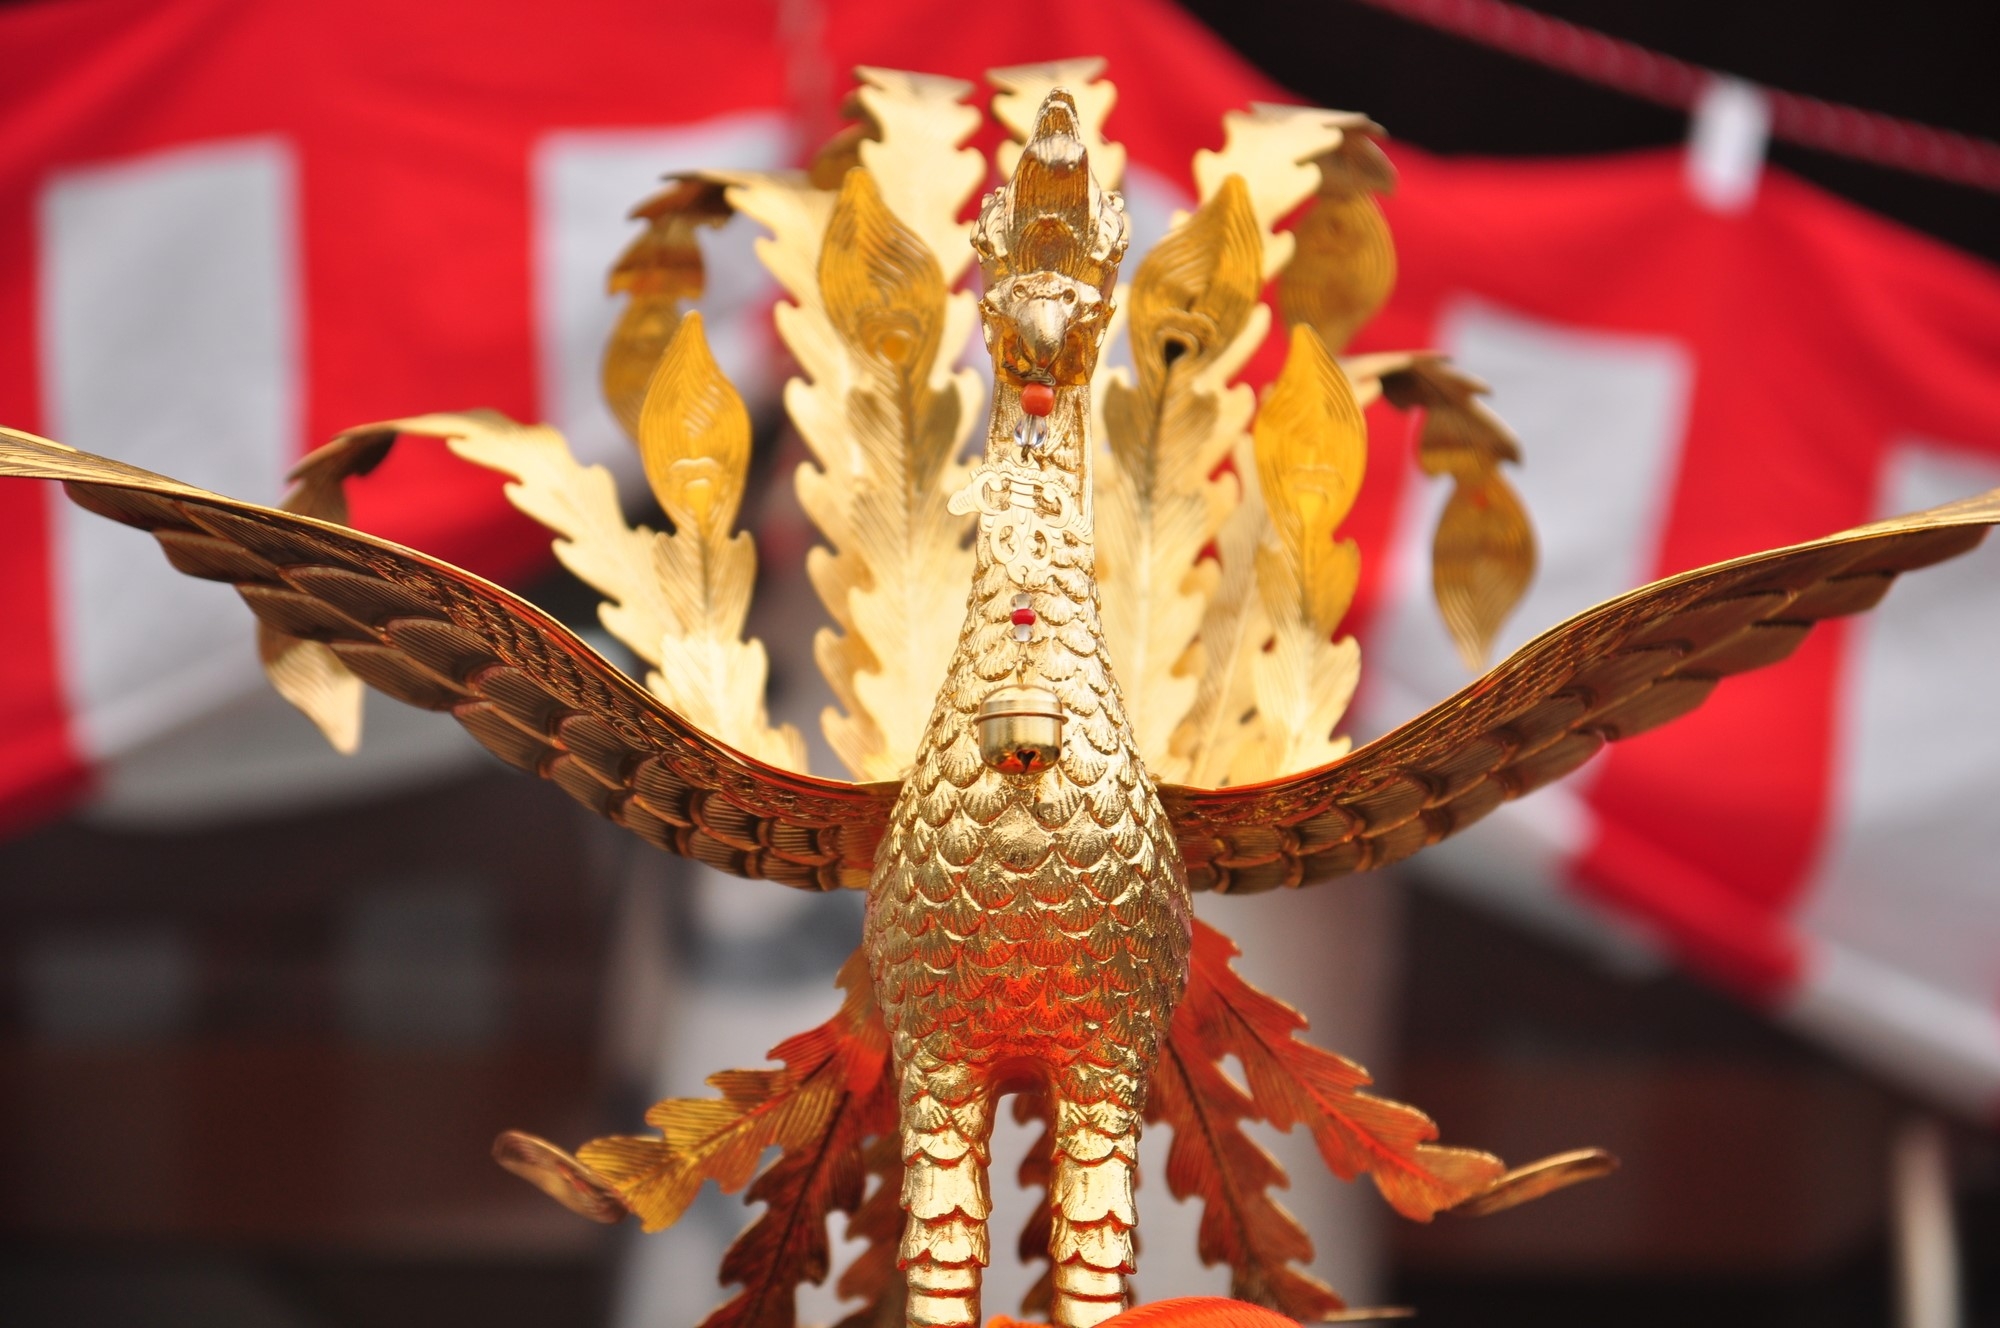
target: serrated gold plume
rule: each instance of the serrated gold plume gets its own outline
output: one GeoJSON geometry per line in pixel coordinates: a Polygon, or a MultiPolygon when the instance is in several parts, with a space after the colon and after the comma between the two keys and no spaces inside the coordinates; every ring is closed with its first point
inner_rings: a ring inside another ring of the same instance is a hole
{"type": "Polygon", "coordinates": [[[795,302],[779,310],[779,331],[804,371],[786,387],[786,406],[815,460],[797,472],[799,499],[829,544],[812,550],[807,570],[836,627],[817,634],[814,653],[842,708],[823,717],[829,742],[858,779],[899,778],[914,757],[927,711],[910,698],[933,696],[945,678],[972,563],[965,520],[945,509],[968,470],[954,458],[978,416],[978,375],[952,367],[973,326],[974,300],[949,288],[971,258],[966,228],[956,215],[979,178],[957,145],[977,124],[977,112],[960,104],[966,84],[873,72],[858,98],[880,138],[863,140],[837,197],[801,184],[746,183],[731,191],[739,207],[774,228],[759,253],[795,302]],[[952,243],[948,270],[933,244],[952,243]]]}
{"type": "Polygon", "coordinates": [[[1483,669],[1502,626],[1528,590],[1537,564],[1536,541],[1525,507],[1500,467],[1521,462],[1520,446],[1511,431],[1480,400],[1489,390],[1483,382],[1457,369],[1441,356],[1431,352],[1397,352],[1354,357],[1343,364],[1364,407],[1379,394],[1403,411],[1422,411],[1417,450],[1419,465],[1429,476],[1450,476],[1454,486],[1439,517],[1432,545],[1432,589],[1442,617],[1468,670],[1483,669]]]}
{"type": "MultiPolygon", "coordinates": [[[[1179,640],[1183,651],[1169,660],[1172,673],[1135,708],[1141,733],[1154,738],[1147,759],[1170,777],[1218,784],[1255,763],[1238,754],[1259,747],[1252,668],[1271,632],[1256,585],[1255,553],[1269,533],[1247,429],[1253,401],[1246,388],[1223,388],[1269,329],[1266,307],[1259,302],[1212,373],[1209,388],[1223,408],[1206,421],[1205,470],[1160,482],[1169,490],[1198,483],[1219,502],[1201,539],[1180,542],[1172,561],[1187,570],[1177,607],[1198,603],[1199,615],[1187,637],[1178,637],[1183,622],[1168,612],[1145,613],[1163,628],[1162,647],[1179,640]],[[1157,706],[1164,716],[1167,751],[1158,751],[1160,724],[1150,717],[1157,706]],[[1233,476],[1211,473],[1224,456],[1233,476]],[[1214,561],[1202,560],[1204,547],[1213,547],[1214,561]]],[[[1254,292],[1282,270],[1294,254],[1291,236],[1277,226],[1321,184],[1315,161],[1338,148],[1345,128],[1364,118],[1300,108],[1261,107],[1225,117],[1225,147],[1195,154],[1194,173],[1206,212],[1226,193],[1235,194],[1236,244],[1256,240],[1254,292]]],[[[1105,588],[1108,621],[1124,590],[1113,577],[1105,588]]],[[[1190,217],[1173,234],[1194,224],[1190,217]]]]}
{"type": "Polygon", "coordinates": [[[1033,132],[1038,111],[1049,94],[1060,88],[1069,93],[1076,110],[1080,134],[1093,176],[1103,189],[1116,190],[1122,182],[1126,161],[1126,149],[1104,137],[1105,123],[1116,102],[1116,87],[1101,78],[1106,62],[1101,58],[1083,58],[988,70],[987,79],[997,90],[991,104],[995,117],[1012,136],[995,151],[994,163],[1002,178],[1012,179],[1025,143],[1033,132]]]}
{"type": "Polygon", "coordinates": [[[1268,312],[1259,301],[1262,239],[1241,177],[1231,175],[1214,197],[1158,244],[1138,267],[1125,301],[1136,384],[1120,369],[1103,376],[1101,410],[1108,457],[1097,473],[1098,554],[1105,637],[1119,667],[1141,752],[1164,778],[1181,778],[1186,764],[1169,749],[1173,733],[1196,699],[1199,659],[1189,654],[1218,577],[1217,564],[1199,559],[1239,496],[1235,478],[1213,475],[1251,415],[1255,399],[1247,388],[1227,385],[1268,324],[1268,312]]]}
{"type": "Polygon", "coordinates": [[[1260,735],[1255,750],[1239,757],[1234,783],[1322,765],[1347,753],[1349,743],[1331,733],[1345,711],[1359,677],[1359,647],[1350,636],[1331,641],[1353,599],[1360,572],[1359,551],[1351,540],[1334,538],[1359,492],[1367,455],[1365,423],[1343,373],[1310,327],[1294,328],[1286,365],[1262,406],[1254,430],[1258,476],[1273,534],[1256,553],[1259,597],[1271,629],[1270,643],[1251,663],[1260,735]]]}
{"type": "Polygon", "coordinates": [[[699,230],[721,225],[730,215],[718,186],[695,178],[679,180],[634,208],[629,217],[648,223],[646,229],[631,242],[612,267],[607,284],[609,293],[628,297],[607,344],[600,371],[601,388],[608,407],[629,436],[637,437],[639,411],[655,368],[680,325],[684,303],[699,299],[705,290],[705,271],[697,237],[699,230]]]}
{"type": "Polygon", "coordinates": [[[1279,312],[1287,327],[1301,323],[1313,327],[1329,350],[1338,353],[1387,301],[1396,277],[1395,250],[1386,220],[1375,198],[1393,189],[1395,172],[1376,141],[1383,131],[1358,115],[1345,125],[1339,145],[1315,159],[1321,180],[1313,203],[1291,230],[1297,249],[1280,276],[1277,291],[1279,312]]]}
{"type": "Polygon", "coordinates": [[[511,504],[555,535],[553,550],[566,569],[604,596],[598,615],[606,630],[649,667],[645,686],[677,712],[738,750],[785,769],[804,769],[805,747],[796,728],[770,725],[763,706],[768,660],[762,642],[741,637],[755,575],[755,548],[747,534],[730,534],[748,462],[748,422],[740,400],[722,379],[708,351],[699,314],[689,314],[657,367],[637,421],[648,477],[678,529],[665,534],[625,522],[614,479],[604,467],[578,463],[561,434],[548,426],[519,424],[491,411],[426,415],[369,426],[342,437],[364,437],[384,432],[443,437],[455,455],[511,477],[505,492],[511,504]]]}

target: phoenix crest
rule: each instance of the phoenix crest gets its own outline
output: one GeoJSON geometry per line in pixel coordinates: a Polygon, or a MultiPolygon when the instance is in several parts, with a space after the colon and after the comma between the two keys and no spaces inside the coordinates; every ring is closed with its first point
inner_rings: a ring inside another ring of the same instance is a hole
{"type": "Polygon", "coordinates": [[[837,1283],[860,1307],[846,1325],[978,1325],[988,1234],[991,1121],[1001,1096],[1047,1129],[1021,1175],[1048,1190],[1020,1248],[1050,1264],[1025,1311],[1086,1328],[1123,1309],[1136,1256],[1135,1164],[1142,1123],[1172,1129],[1166,1188],[1204,1204],[1199,1255],[1232,1267],[1234,1294],[1306,1321],[1340,1316],[1342,1301],[1299,1268],[1311,1242],[1269,1194],[1284,1177],[1242,1125],[1304,1126],[1342,1178],[1367,1174],[1404,1216],[1493,1212],[1609,1169],[1611,1158],[1587,1149],[1512,1170],[1488,1152],[1442,1145],[1422,1112],[1369,1093],[1365,1070],[1301,1040],[1302,1018],[1234,973],[1232,943],[1191,916],[1190,892],[1294,888],[1396,862],[1704,700],[1724,677],[1778,662],[1821,620],[1870,608],[1898,573],[1964,553],[2000,518],[2000,493],[1693,571],[1631,592],[1546,632],[1452,698],[1356,751],[1334,735],[1359,673],[1358,647],[1339,632],[1358,579],[1358,552],[1337,535],[1363,479],[1363,407],[1378,396],[1422,413],[1418,460],[1454,484],[1434,540],[1436,598],[1462,653],[1476,666],[1533,572],[1533,535],[1501,468],[1520,453],[1471,380],[1428,352],[1338,358],[1389,293],[1395,257],[1375,196],[1394,182],[1374,124],[1355,114],[1264,106],[1225,118],[1226,145],[1194,160],[1199,202],[1121,282],[1128,235],[1100,61],[994,71],[1002,183],[962,222],[989,164],[965,145],[981,121],[958,81],[863,68],[849,128],[799,174],[686,174],[634,213],[647,224],[610,277],[628,302],[605,357],[604,386],[671,530],[629,526],[608,471],[578,464],[557,432],[480,412],[395,420],[348,431],[306,458],[281,509],[230,499],[29,435],[0,430],[0,473],[61,481],[81,506],[153,533],[182,573],[232,583],[256,614],[270,680],[345,750],[357,743],[362,686],[453,716],[489,749],[654,844],[727,872],[813,890],[866,890],[866,929],[830,1021],[773,1049],[781,1068],[716,1074],[717,1098],[660,1102],[651,1135],[597,1139],[570,1153],[524,1133],[502,1136],[496,1157],[587,1217],[671,1225],[706,1180],[767,1205],[728,1253],[721,1275],[741,1288],[704,1328],[791,1328],[796,1286],[829,1274],[828,1216],[838,1209],[869,1247],[837,1283]],[[797,474],[799,497],[825,539],[805,568],[831,617],[813,649],[838,701],[823,727],[857,783],[806,774],[800,734],[766,715],[764,647],[743,637],[756,551],[735,525],[749,457],[750,420],[685,306],[703,287],[696,231],[739,213],[768,228],[761,255],[784,292],[776,327],[799,367],[784,401],[813,458],[797,474]],[[443,438],[460,457],[507,474],[511,501],[554,533],[558,558],[603,595],[602,624],[646,666],[632,679],[539,609],[461,570],[346,527],[343,488],[405,434],[443,438]],[[1232,380],[1269,331],[1271,282],[1290,351],[1262,405],[1232,380]],[[993,360],[992,400],[958,359],[977,323],[993,360]],[[1130,365],[1099,355],[1121,333],[1130,365]],[[983,418],[981,460],[960,460],[983,418]]]}

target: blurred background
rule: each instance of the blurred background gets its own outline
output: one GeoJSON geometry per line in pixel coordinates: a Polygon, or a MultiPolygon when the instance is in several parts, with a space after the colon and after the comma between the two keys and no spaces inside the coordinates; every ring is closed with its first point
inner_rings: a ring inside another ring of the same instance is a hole
{"type": "MultiPolygon", "coordinates": [[[[898,0],[528,6],[37,0],[0,9],[0,421],[262,502],[309,446],[361,421],[484,404],[553,424],[631,481],[637,469],[596,393],[596,357],[617,310],[602,275],[636,227],[622,218],[666,170],[796,165],[833,127],[855,63],[953,72],[1083,53],[1108,56],[1140,245],[1189,202],[1188,155],[1219,144],[1221,112],[1274,98],[1366,111],[1389,128],[1401,285],[1362,349],[1437,345],[1489,381],[1528,458],[1518,480],[1541,531],[1545,569],[1503,646],[1651,577],[2000,485],[2000,114],[1979,5],[1928,0],[1895,11],[1793,3],[1426,0],[945,6],[898,0]]],[[[728,879],[658,853],[487,756],[447,720],[371,700],[362,754],[341,759],[261,683],[247,613],[225,588],[174,578],[146,539],[8,480],[0,508],[0,1323],[31,1326],[688,1325],[722,1298],[713,1270],[746,1211],[711,1189],[668,1235],[589,1226],[491,1164],[492,1136],[514,1126],[566,1143],[637,1127],[644,1109],[824,1018],[861,903],[728,879]]],[[[1588,1143],[1623,1156],[1613,1178],[1484,1221],[1415,1226],[1325,1177],[1308,1143],[1273,1136],[1326,1277],[1354,1304],[1413,1304],[1429,1324],[2000,1325],[2000,698],[2000,549],[1905,582],[1874,616],[1842,629],[1401,870],[1290,896],[1202,903],[1245,948],[1244,969],[1458,1141],[1521,1160],[1588,1143]]],[[[800,570],[814,534],[789,483],[805,452],[775,404],[787,373],[746,224],[704,235],[717,352],[760,420],[750,504],[763,572],[749,630],[772,651],[772,710],[813,737],[816,773],[839,774],[816,720],[830,700],[808,651],[823,614],[800,570]]],[[[1371,476],[1351,524],[1369,569],[1353,618],[1367,676],[1351,729],[1377,734],[1467,681],[1426,601],[1433,493],[1413,474],[1408,420],[1371,417],[1371,476]]],[[[355,489],[355,523],[500,579],[590,633],[595,606],[483,473],[413,440],[355,489]]],[[[1223,1288],[1194,1258],[1191,1215],[1147,1187],[1145,1297],[1223,1288]]],[[[824,1288],[802,1299],[808,1324],[844,1312],[824,1288]]],[[[997,1226],[1012,1233],[1029,1201],[1002,1192],[997,1226]]],[[[996,1267],[990,1313],[1026,1284],[996,1267]]]]}

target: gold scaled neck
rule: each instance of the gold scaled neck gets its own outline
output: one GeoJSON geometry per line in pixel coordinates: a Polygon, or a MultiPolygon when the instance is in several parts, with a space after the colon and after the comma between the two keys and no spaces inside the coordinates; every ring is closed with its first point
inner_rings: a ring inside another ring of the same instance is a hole
{"type": "Polygon", "coordinates": [[[1002,382],[1017,388],[1028,381],[1076,387],[1088,381],[1113,307],[1111,296],[1127,242],[1127,224],[1121,197],[1100,188],[1091,175],[1075,102],[1068,91],[1058,88],[1046,97],[1011,181],[986,195],[972,239],[988,285],[981,307],[986,340],[1002,382]]]}

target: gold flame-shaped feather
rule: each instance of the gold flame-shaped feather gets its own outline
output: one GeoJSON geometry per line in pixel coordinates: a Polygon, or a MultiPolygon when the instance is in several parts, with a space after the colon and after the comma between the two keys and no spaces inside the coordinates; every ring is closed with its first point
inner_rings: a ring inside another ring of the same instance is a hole
{"type": "Polygon", "coordinates": [[[1418,462],[1427,475],[1452,477],[1454,487],[1440,515],[1432,545],[1433,594],[1457,649],[1469,669],[1483,668],[1503,624],[1528,590],[1537,564],[1536,540],[1524,506],[1500,468],[1503,463],[1520,464],[1521,452],[1513,433],[1480,400],[1489,390],[1483,382],[1452,367],[1442,356],[1422,351],[1357,356],[1344,364],[1362,406],[1383,395],[1401,410],[1423,412],[1417,451],[1418,462]]]}
{"type": "Polygon", "coordinates": [[[829,742],[858,779],[899,778],[914,757],[927,710],[910,699],[934,695],[945,677],[972,562],[964,520],[945,507],[967,472],[954,458],[978,414],[978,375],[951,367],[971,331],[975,302],[949,286],[971,257],[957,212],[979,178],[956,145],[977,126],[977,112],[958,103],[968,88],[953,81],[873,74],[859,97],[882,138],[863,141],[838,197],[821,206],[806,196],[810,186],[749,183],[731,191],[739,206],[774,228],[759,254],[796,303],[779,309],[779,330],[804,372],[787,387],[786,406],[815,459],[797,472],[800,501],[830,545],[812,550],[807,571],[837,627],[817,634],[814,653],[841,707],[822,718],[829,742]],[[933,243],[954,243],[947,270],[933,243]]]}
{"type": "Polygon", "coordinates": [[[1395,173],[1376,141],[1381,128],[1359,116],[1345,127],[1339,146],[1315,159],[1321,180],[1314,203],[1291,230],[1298,249],[1280,276],[1277,295],[1281,315],[1287,327],[1302,323],[1315,329],[1328,349],[1337,353],[1385,304],[1395,284],[1396,262],[1393,240],[1375,196],[1393,189],[1395,173]]]}
{"type": "Polygon", "coordinates": [[[1311,328],[1294,328],[1287,364],[1263,404],[1254,429],[1258,474],[1274,536],[1257,553],[1258,594],[1272,631],[1270,644],[1251,665],[1261,740],[1239,758],[1235,783],[1325,764],[1345,754],[1349,743],[1331,734],[1346,709],[1360,674],[1359,648],[1350,636],[1331,641],[1352,601],[1360,573],[1359,551],[1351,540],[1333,538],[1358,494],[1366,458],[1365,424],[1344,375],[1311,328]]]}
{"type": "MultiPolygon", "coordinates": [[[[1192,584],[1207,587],[1192,650],[1178,661],[1180,670],[1193,681],[1192,702],[1173,711],[1169,758],[1159,764],[1175,777],[1216,785],[1229,780],[1231,771],[1252,770],[1262,745],[1256,718],[1253,670],[1272,629],[1257,588],[1256,551],[1270,535],[1247,425],[1250,398],[1231,389],[1237,408],[1216,419],[1212,439],[1229,458],[1240,500],[1228,507],[1211,533],[1216,562],[1195,564],[1207,539],[1183,549],[1181,555],[1197,568],[1192,584]]],[[[1344,127],[1363,118],[1319,110],[1263,107],[1225,117],[1225,148],[1195,155],[1195,176],[1207,210],[1224,194],[1238,188],[1258,245],[1257,289],[1283,270],[1293,254],[1293,239],[1277,225],[1313,193],[1321,178],[1312,162],[1339,147],[1344,127]]],[[[1216,376],[1224,383],[1263,338],[1269,325],[1259,304],[1227,357],[1229,370],[1216,376]]]]}
{"type": "Polygon", "coordinates": [[[699,299],[705,290],[705,272],[697,237],[699,230],[721,225],[730,214],[719,187],[701,179],[683,179],[637,206],[629,216],[648,223],[646,230],[629,244],[612,268],[607,283],[609,293],[629,297],[607,344],[601,367],[601,386],[607,405],[629,435],[637,437],[639,409],[660,358],[681,324],[684,303],[699,299]]]}
{"type": "Polygon", "coordinates": [[[1140,750],[1164,777],[1180,778],[1185,764],[1170,751],[1171,736],[1196,699],[1199,657],[1189,655],[1219,574],[1214,562],[1199,560],[1238,497],[1235,477],[1213,475],[1248,422],[1255,401],[1248,389],[1227,384],[1268,326],[1268,313],[1258,301],[1262,240],[1241,178],[1232,176],[1220,191],[1155,247],[1136,272],[1127,300],[1136,385],[1120,370],[1105,376],[1101,390],[1107,461],[1099,467],[1096,511],[1105,637],[1121,672],[1140,750]]]}

